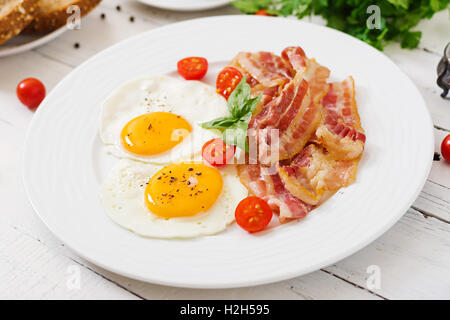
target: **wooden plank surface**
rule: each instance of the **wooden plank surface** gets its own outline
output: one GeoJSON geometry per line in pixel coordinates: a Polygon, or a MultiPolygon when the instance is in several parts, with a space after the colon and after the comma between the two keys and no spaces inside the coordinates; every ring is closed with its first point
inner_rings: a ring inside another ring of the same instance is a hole
{"type": "MultiPolygon", "coordinates": [[[[75,67],[102,49],[138,33],[170,23],[192,18],[213,15],[236,14],[236,9],[229,7],[198,13],[178,13],[154,9],[133,1],[117,1],[105,1],[90,16],[83,20],[81,30],[68,32],[45,46],[17,56],[0,59],[0,145],[2,152],[0,159],[0,202],[2,206],[0,221],[0,298],[10,298],[155,299],[251,299],[353,299],[450,298],[450,164],[442,160],[434,162],[429,178],[414,205],[394,227],[370,245],[352,256],[329,267],[299,278],[268,285],[248,288],[220,290],[196,290],[166,287],[139,282],[103,270],[76,256],[47,230],[28,203],[21,181],[21,167],[22,147],[26,129],[33,114],[19,104],[14,93],[16,84],[25,77],[34,76],[42,79],[50,90],[75,67]],[[379,266],[381,274],[381,289],[367,289],[367,280],[370,275],[366,270],[370,265],[379,266]],[[80,271],[80,288],[71,288],[70,280],[80,271]],[[101,13],[106,14],[106,19],[99,18],[101,13]],[[79,49],[74,48],[75,43],[81,44],[79,49]],[[121,12],[116,9],[116,5],[121,5],[121,12]]],[[[435,84],[435,68],[445,42],[450,40],[450,28],[447,12],[442,12],[431,20],[420,23],[424,36],[420,48],[412,51],[401,50],[397,45],[390,46],[385,52],[415,83],[425,98],[435,125],[436,151],[439,152],[440,141],[450,132],[450,102],[439,97],[439,89],[435,84]]]]}

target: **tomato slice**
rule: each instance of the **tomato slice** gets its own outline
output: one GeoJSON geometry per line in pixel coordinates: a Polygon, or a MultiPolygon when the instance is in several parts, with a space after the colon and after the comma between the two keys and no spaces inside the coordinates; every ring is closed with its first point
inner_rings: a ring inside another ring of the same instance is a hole
{"type": "Polygon", "coordinates": [[[450,134],[446,136],[442,142],[441,147],[441,153],[444,159],[450,162],[450,134]]]}
{"type": "Polygon", "coordinates": [[[273,213],[270,207],[265,200],[255,196],[251,196],[242,200],[238,205],[235,211],[235,218],[238,225],[245,230],[251,233],[260,231],[264,229],[270,222],[272,218],[273,213]]]}
{"type": "Polygon", "coordinates": [[[268,16],[274,16],[272,15],[268,13],[267,14],[267,9],[262,9],[258,10],[255,14],[255,15],[268,16]]]}
{"type": "Polygon", "coordinates": [[[221,166],[226,164],[231,163],[235,153],[236,147],[228,145],[220,138],[216,138],[209,141],[203,146],[202,151],[202,156],[205,161],[214,166],[221,166]]]}
{"type": "Polygon", "coordinates": [[[223,96],[228,99],[231,94],[243,77],[242,73],[237,69],[233,67],[226,67],[219,73],[216,84],[217,92],[223,96]]]}
{"type": "Polygon", "coordinates": [[[181,76],[187,80],[199,80],[203,78],[206,74],[208,69],[208,62],[205,58],[199,57],[188,57],[178,61],[177,66],[178,72],[181,76]]]}
{"type": "Polygon", "coordinates": [[[40,80],[33,78],[27,78],[19,83],[16,89],[17,96],[22,103],[32,110],[36,109],[44,99],[46,94],[46,90],[44,84],[40,80]]]}

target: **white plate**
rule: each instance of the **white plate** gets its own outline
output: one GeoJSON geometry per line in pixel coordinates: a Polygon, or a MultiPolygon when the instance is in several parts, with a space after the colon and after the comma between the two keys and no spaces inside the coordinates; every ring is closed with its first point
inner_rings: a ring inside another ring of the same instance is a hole
{"type": "Polygon", "coordinates": [[[252,16],[229,16],[200,19],[175,24],[142,34],[122,42],[93,57],[70,74],[50,93],[35,115],[28,133],[24,161],[24,182],[33,207],[51,231],[78,254],[102,267],[129,277],[160,284],[202,288],[223,288],[255,285],[277,281],[301,275],[331,264],[348,256],[370,243],[391,227],[407,210],[418,195],[430,170],[434,143],[431,119],[421,95],[411,81],[385,55],[353,37],[325,27],[289,19],[252,16]],[[206,78],[207,82],[213,84],[218,71],[240,51],[269,50],[278,53],[288,45],[301,45],[310,56],[332,69],[332,78],[341,79],[351,74],[356,80],[359,109],[367,137],[366,150],[361,161],[356,183],[338,193],[304,219],[253,235],[245,233],[235,225],[219,235],[189,240],[163,240],[142,238],[115,225],[106,215],[99,196],[99,189],[106,172],[118,160],[105,154],[98,135],[100,105],[113,89],[128,80],[152,74],[175,74],[178,59],[188,56],[203,56],[208,58],[212,66],[206,78]]]}
{"type": "Polygon", "coordinates": [[[197,11],[211,9],[227,5],[229,3],[234,0],[137,0],[140,2],[155,7],[168,10],[181,11],[197,11]]]}
{"type": "Polygon", "coordinates": [[[33,49],[42,45],[54,39],[66,31],[67,29],[66,27],[62,27],[54,31],[46,34],[31,34],[29,35],[25,34],[21,34],[15,37],[0,45],[0,57],[2,57],[17,54],[33,49]]]}

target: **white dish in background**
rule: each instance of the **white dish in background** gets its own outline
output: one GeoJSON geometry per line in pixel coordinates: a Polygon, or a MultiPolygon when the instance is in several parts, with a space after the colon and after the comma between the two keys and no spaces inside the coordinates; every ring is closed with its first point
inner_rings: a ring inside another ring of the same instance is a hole
{"type": "Polygon", "coordinates": [[[144,33],[115,45],[92,58],[73,71],[48,95],[34,116],[27,137],[24,159],[24,183],[34,209],[52,232],[79,255],[104,268],[136,279],[166,285],[201,288],[222,288],[248,286],[283,280],[305,274],[339,261],[367,245],[386,231],[406,212],[421,190],[431,167],[434,142],[431,119],[420,93],[407,76],[381,52],[350,36],[329,28],[289,19],[254,16],[228,16],[200,19],[178,23],[144,33]],[[119,160],[105,154],[99,135],[99,114],[101,103],[113,90],[126,81],[153,74],[176,75],[176,64],[179,59],[188,56],[205,56],[210,62],[210,69],[204,81],[214,86],[218,71],[240,51],[271,51],[279,54],[288,45],[301,45],[308,55],[332,70],[332,79],[343,79],[350,74],[355,78],[358,107],[367,136],[366,148],[355,183],[339,192],[302,220],[290,223],[253,235],[248,234],[235,225],[218,235],[187,240],[166,240],[142,238],[118,226],[107,217],[99,195],[100,186],[108,170],[119,160]],[[233,39],[233,41],[210,41],[214,39],[233,39]]]}
{"type": "Polygon", "coordinates": [[[66,27],[62,27],[54,31],[46,34],[21,34],[15,37],[0,45],[0,57],[4,57],[7,56],[21,53],[38,47],[47,43],[56,38],[66,31],[67,29],[66,27]]]}
{"type": "Polygon", "coordinates": [[[162,9],[178,11],[197,11],[211,9],[224,6],[228,4],[234,0],[138,0],[139,2],[155,7],[162,9]]]}

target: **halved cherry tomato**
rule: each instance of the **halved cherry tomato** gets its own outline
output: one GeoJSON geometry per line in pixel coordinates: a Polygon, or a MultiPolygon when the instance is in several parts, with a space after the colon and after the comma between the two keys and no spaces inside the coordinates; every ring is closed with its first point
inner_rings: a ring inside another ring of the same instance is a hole
{"type": "Polygon", "coordinates": [[[233,158],[235,153],[236,147],[228,145],[220,138],[216,138],[211,140],[204,145],[202,149],[202,156],[205,161],[214,166],[221,166],[230,163],[233,158]]]}
{"type": "Polygon", "coordinates": [[[262,10],[258,10],[255,14],[256,15],[268,16],[272,16],[271,14],[267,13],[267,9],[260,9],[262,10]]]}
{"type": "Polygon", "coordinates": [[[228,99],[231,94],[243,77],[242,73],[234,67],[226,67],[219,73],[216,84],[217,92],[223,96],[228,99]]]}
{"type": "Polygon", "coordinates": [[[45,97],[46,93],[45,87],[41,81],[37,79],[33,78],[27,78],[19,83],[16,89],[17,95],[20,101],[30,109],[33,110],[37,108],[45,97]]]}
{"type": "Polygon", "coordinates": [[[199,57],[189,57],[181,60],[177,62],[178,73],[187,80],[199,80],[203,78],[206,74],[208,69],[208,62],[205,58],[199,57]]]}
{"type": "Polygon", "coordinates": [[[267,202],[260,198],[255,196],[251,196],[242,200],[238,205],[235,211],[235,215],[236,221],[239,226],[245,230],[249,232],[257,232],[263,230],[270,222],[272,218],[273,213],[270,207],[267,202]]]}
{"type": "Polygon", "coordinates": [[[450,162],[450,134],[446,136],[442,142],[441,147],[441,153],[444,159],[450,162]]]}

